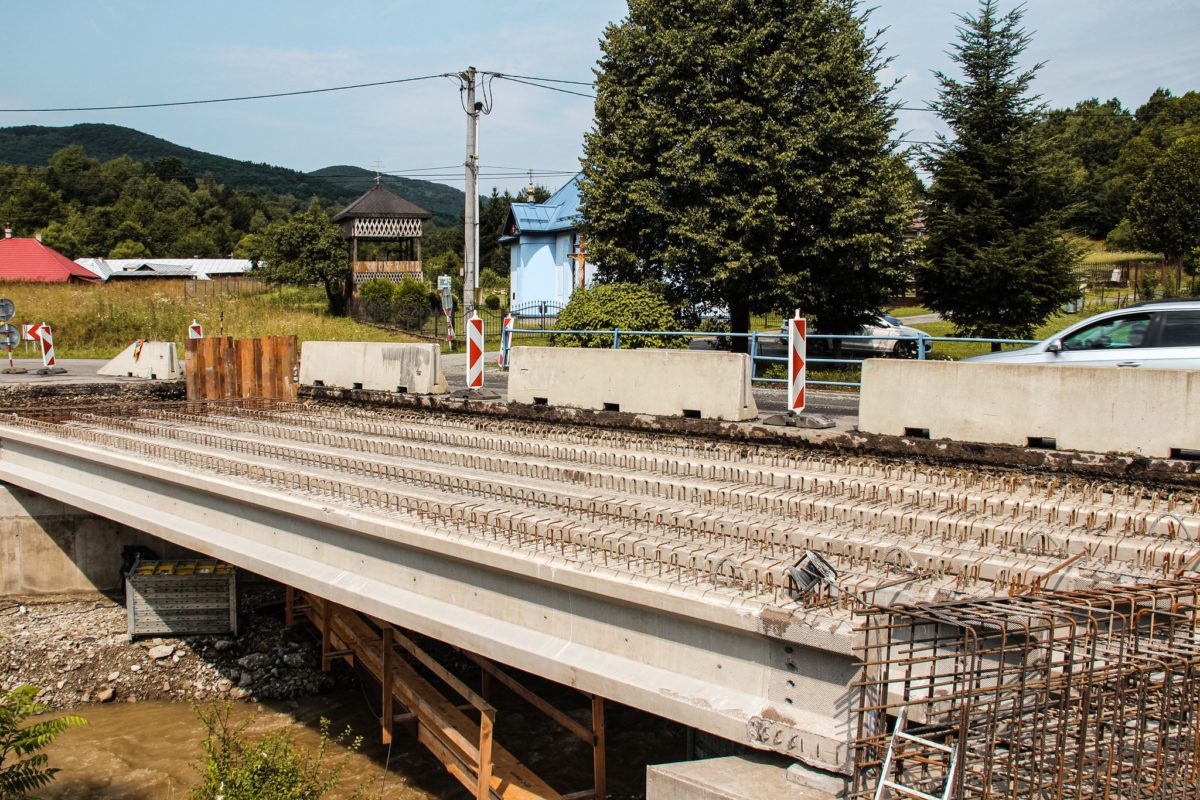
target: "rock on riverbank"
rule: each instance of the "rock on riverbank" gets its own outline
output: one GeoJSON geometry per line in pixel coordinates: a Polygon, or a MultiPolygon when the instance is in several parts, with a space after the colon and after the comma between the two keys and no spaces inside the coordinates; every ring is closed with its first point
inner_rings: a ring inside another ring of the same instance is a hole
{"type": "Polygon", "coordinates": [[[198,636],[128,640],[125,607],[103,594],[14,598],[0,598],[0,690],[28,683],[41,689],[40,701],[60,710],[93,703],[147,700],[195,700],[284,699],[320,693],[334,686],[335,677],[320,670],[319,642],[306,627],[285,628],[282,618],[282,588],[257,587],[244,592],[239,602],[244,619],[239,636],[198,636]]]}

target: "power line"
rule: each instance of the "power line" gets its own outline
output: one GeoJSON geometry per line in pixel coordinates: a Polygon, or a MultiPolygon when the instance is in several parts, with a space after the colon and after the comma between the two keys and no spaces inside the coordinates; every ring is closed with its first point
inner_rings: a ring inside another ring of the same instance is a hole
{"type": "Polygon", "coordinates": [[[511,75],[506,73],[492,72],[492,74],[498,77],[505,78],[522,79],[547,83],[557,83],[586,86],[595,86],[594,81],[579,81],[539,77],[523,75],[511,75]]]}
{"type": "Polygon", "coordinates": [[[39,113],[126,110],[224,103],[316,94],[406,83],[445,77],[448,73],[437,74],[324,88],[254,95],[210,99],[107,106],[46,108],[14,109],[0,109],[0,113],[39,113]]]}
{"type": "Polygon", "coordinates": [[[547,90],[568,94],[591,99],[596,99],[595,95],[560,88],[537,83],[502,74],[496,74],[496,78],[503,79],[547,90]]]}

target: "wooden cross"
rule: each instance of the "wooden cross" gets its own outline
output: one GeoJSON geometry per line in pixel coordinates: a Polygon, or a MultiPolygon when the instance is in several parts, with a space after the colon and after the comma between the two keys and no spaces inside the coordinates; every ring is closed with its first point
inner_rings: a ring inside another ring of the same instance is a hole
{"type": "Polygon", "coordinates": [[[586,246],[586,237],[581,237],[578,243],[576,252],[568,255],[568,258],[575,261],[577,266],[578,282],[578,288],[582,289],[586,287],[586,281],[585,268],[587,255],[586,246]]]}

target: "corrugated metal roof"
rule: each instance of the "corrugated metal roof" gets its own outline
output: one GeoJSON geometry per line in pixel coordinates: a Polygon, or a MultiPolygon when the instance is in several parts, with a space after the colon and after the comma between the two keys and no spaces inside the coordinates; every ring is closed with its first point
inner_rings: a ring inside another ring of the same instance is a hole
{"type": "Polygon", "coordinates": [[[352,218],[411,218],[430,219],[433,215],[426,210],[397,195],[381,185],[376,185],[333,217],[334,222],[352,218]]]}
{"type": "Polygon", "coordinates": [[[0,238],[0,280],[48,282],[66,282],[73,279],[95,281],[97,276],[36,239],[20,238],[0,238]]]}
{"type": "Polygon", "coordinates": [[[537,204],[523,203],[512,203],[510,207],[510,215],[505,227],[505,234],[500,241],[512,241],[522,233],[546,233],[573,229],[579,225],[579,205],[580,199],[578,185],[578,174],[542,203],[537,204]]]}
{"type": "Polygon", "coordinates": [[[192,275],[199,280],[204,280],[213,275],[230,275],[243,274],[253,268],[253,262],[248,259],[187,259],[156,258],[118,259],[82,258],[75,262],[105,281],[115,273],[122,273],[145,266],[164,274],[178,275],[182,271],[192,275]]]}

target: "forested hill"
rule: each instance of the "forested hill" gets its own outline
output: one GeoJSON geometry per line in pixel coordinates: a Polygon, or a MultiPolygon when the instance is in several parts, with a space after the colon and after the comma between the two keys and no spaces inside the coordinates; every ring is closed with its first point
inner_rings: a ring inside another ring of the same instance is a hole
{"type": "MultiPolygon", "coordinates": [[[[232,189],[279,196],[290,195],[302,202],[315,195],[326,203],[348,203],[371,187],[374,173],[357,167],[333,166],[307,174],[286,168],[228,158],[184,147],[130,128],[106,124],[80,124],[66,127],[29,126],[0,128],[0,162],[34,167],[47,165],[54,152],[70,145],[81,145],[88,155],[103,162],[126,156],[142,163],[169,157],[179,158],[194,177],[211,173],[217,181],[232,189]]],[[[396,193],[431,212],[437,225],[452,226],[460,224],[465,196],[461,190],[433,182],[385,176],[382,182],[396,193]]]]}

